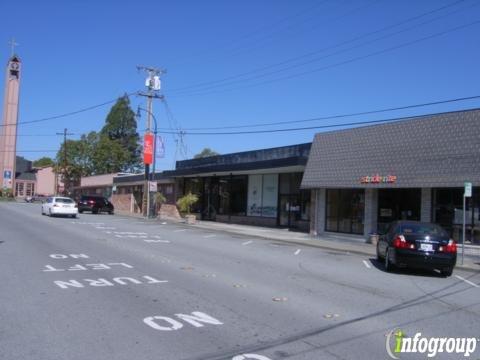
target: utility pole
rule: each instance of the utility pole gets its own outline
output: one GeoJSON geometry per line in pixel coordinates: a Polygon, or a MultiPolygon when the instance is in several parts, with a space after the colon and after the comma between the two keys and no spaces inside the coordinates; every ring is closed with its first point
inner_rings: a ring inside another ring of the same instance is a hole
{"type": "MultiPolygon", "coordinates": [[[[67,160],[67,135],[75,135],[72,133],[68,133],[68,129],[66,127],[63,132],[64,133],[58,133],[57,131],[56,135],[63,135],[64,137],[64,154],[63,165],[64,185],[64,195],[67,195],[67,191],[66,187],[67,181],[66,182],[67,175],[66,177],[68,161],[67,160]]],[[[55,191],[57,191],[56,188],[55,191]]]]}
{"type": "MultiPolygon", "coordinates": [[[[151,123],[153,112],[153,98],[163,99],[164,97],[157,92],[161,89],[160,75],[167,71],[153,67],[141,66],[137,66],[137,70],[144,71],[148,74],[145,84],[147,91],[146,93],[139,92],[137,95],[147,97],[147,119],[146,134],[151,136],[151,123]]],[[[150,175],[150,163],[145,162],[145,179],[144,186],[143,209],[143,214],[148,218],[151,214],[151,197],[149,185],[150,177],[154,178],[155,174],[150,175]]],[[[153,169],[155,169],[155,159],[156,151],[155,147],[156,141],[157,124],[155,120],[155,136],[153,142],[153,153],[152,158],[153,169]]]]}

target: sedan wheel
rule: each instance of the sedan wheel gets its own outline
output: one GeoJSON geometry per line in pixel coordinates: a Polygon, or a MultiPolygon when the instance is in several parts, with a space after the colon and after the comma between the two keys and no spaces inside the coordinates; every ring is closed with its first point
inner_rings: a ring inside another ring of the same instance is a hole
{"type": "Polygon", "coordinates": [[[453,272],[453,267],[449,267],[449,268],[442,269],[441,271],[441,275],[447,277],[451,276],[453,272]]]}
{"type": "Polygon", "coordinates": [[[386,271],[389,272],[393,271],[394,267],[394,266],[390,261],[391,250],[389,247],[386,252],[384,262],[384,266],[386,271]]]}

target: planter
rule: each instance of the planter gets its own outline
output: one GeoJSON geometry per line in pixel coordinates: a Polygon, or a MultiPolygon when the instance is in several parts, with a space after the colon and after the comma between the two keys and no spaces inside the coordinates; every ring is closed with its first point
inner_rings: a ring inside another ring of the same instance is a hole
{"type": "Polygon", "coordinates": [[[367,242],[372,244],[372,245],[376,246],[379,240],[380,236],[379,234],[373,233],[374,234],[369,234],[369,239],[368,237],[367,242]]]}
{"type": "Polygon", "coordinates": [[[185,217],[187,225],[188,224],[195,224],[196,222],[196,216],[194,215],[186,215],[185,217]]]}

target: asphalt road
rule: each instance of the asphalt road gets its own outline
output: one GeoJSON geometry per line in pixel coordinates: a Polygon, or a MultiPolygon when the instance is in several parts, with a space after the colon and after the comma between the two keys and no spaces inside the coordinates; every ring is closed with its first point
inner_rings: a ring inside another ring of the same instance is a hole
{"type": "MultiPolygon", "coordinates": [[[[480,337],[480,273],[455,271],[453,277],[445,278],[434,272],[409,272],[386,273],[374,259],[255,238],[197,229],[193,226],[155,222],[117,216],[81,214],[78,219],[45,217],[40,215],[40,204],[0,203],[0,360],[75,360],[232,359],[237,360],[300,359],[388,359],[386,340],[393,329],[400,329],[411,337],[419,331],[426,337],[480,337]]],[[[402,359],[426,359],[426,354],[400,354],[402,359]]],[[[461,355],[441,353],[436,358],[441,359],[465,358],[461,355]]],[[[471,358],[480,359],[480,343],[471,358]]]]}

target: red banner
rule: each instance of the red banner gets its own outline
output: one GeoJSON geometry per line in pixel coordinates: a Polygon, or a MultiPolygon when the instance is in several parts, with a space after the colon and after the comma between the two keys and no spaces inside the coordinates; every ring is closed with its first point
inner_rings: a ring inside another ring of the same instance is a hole
{"type": "Polygon", "coordinates": [[[144,148],[143,152],[144,156],[144,164],[149,164],[149,165],[153,163],[153,146],[154,138],[153,134],[148,134],[148,133],[144,135],[144,148]]]}

